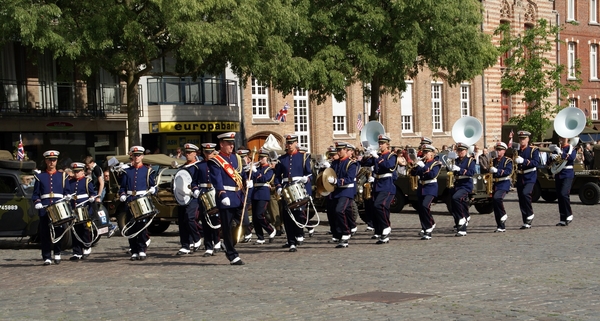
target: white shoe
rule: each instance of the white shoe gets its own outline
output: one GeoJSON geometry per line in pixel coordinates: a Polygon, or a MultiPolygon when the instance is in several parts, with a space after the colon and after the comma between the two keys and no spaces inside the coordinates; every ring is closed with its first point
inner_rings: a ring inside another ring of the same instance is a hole
{"type": "Polygon", "coordinates": [[[265,244],[266,241],[265,240],[261,240],[259,239],[254,243],[258,245],[265,244]]]}
{"type": "Polygon", "coordinates": [[[182,248],[175,254],[178,255],[183,255],[190,254],[191,252],[190,250],[183,248],[182,248]]]}
{"type": "Polygon", "coordinates": [[[56,264],[60,264],[61,260],[61,255],[55,255],[54,258],[54,263],[56,264]]]}
{"type": "Polygon", "coordinates": [[[299,242],[303,242],[304,241],[304,237],[300,236],[298,237],[296,237],[296,241],[299,242]]]}
{"type": "Polygon", "coordinates": [[[53,262],[49,259],[47,259],[44,261],[44,265],[51,265],[52,263],[53,262]]]}
{"type": "Polygon", "coordinates": [[[139,257],[137,253],[133,253],[135,254],[132,254],[130,260],[134,261],[138,259],[139,257]]]}
{"type": "Polygon", "coordinates": [[[91,254],[92,250],[91,248],[86,248],[88,249],[84,249],[83,252],[83,257],[87,257],[91,254]]]}
{"type": "Polygon", "coordinates": [[[351,235],[343,235],[341,238],[342,241],[346,241],[350,239],[351,237],[351,235]]]}
{"type": "Polygon", "coordinates": [[[454,235],[458,237],[465,236],[467,235],[467,232],[463,231],[459,231],[454,235]]]}
{"type": "Polygon", "coordinates": [[[350,229],[351,235],[355,235],[355,234],[357,231],[357,227],[354,227],[356,228],[352,228],[351,231],[350,229]]]}
{"type": "Polygon", "coordinates": [[[151,243],[151,239],[148,239],[146,242],[147,247],[149,247],[150,243],[151,243]]]}
{"type": "Polygon", "coordinates": [[[221,249],[222,242],[220,241],[216,244],[215,244],[213,248],[214,248],[214,251],[219,252],[221,249]]]}
{"type": "Polygon", "coordinates": [[[252,234],[251,233],[247,235],[244,235],[244,240],[243,238],[242,243],[246,243],[250,242],[252,238],[252,234]]]}
{"type": "Polygon", "coordinates": [[[502,216],[500,220],[502,223],[506,222],[507,218],[507,215],[506,214],[502,216]]]}
{"type": "Polygon", "coordinates": [[[505,232],[506,230],[501,228],[497,228],[494,232],[505,232]]]}
{"type": "Polygon", "coordinates": [[[199,241],[193,244],[193,251],[195,252],[199,249],[202,244],[202,239],[199,240],[199,241]]]}
{"type": "Polygon", "coordinates": [[[390,234],[391,232],[391,227],[387,227],[383,229],[382,234],[384,236],[386,236],[390,234]]]}
{"type": "Polygon", "coordinates": [[[372,227],[367,226],[366,231],[365,229],[366,232],[370,231],[374,231],[374,228],[372,227]]]}
{"type": "Polygon", "coordinates": [[[308,231],[309,238],[310,237],[312,237],[314,233],[314,228],[310,228],[308,231]]]}
{"type": "Polygon", "coordinates": [[[418,236],[422,236],[426,233],[425,232],[423,229],[419,231],[421,232],[418,233],[418,236]]]}
{"type": "Polygon", "coordinates": [[[139,255],[139,260],[144,260],[146,259],[146,255],[145,252],[141,252],[137,255],[139,255]]]}
{"type": "Polygon", "coordinates": [[[269,235],[269,239],[273,239],[276,235],[277,230],[276,232],[275,228],[272,233],[269,235]]]}

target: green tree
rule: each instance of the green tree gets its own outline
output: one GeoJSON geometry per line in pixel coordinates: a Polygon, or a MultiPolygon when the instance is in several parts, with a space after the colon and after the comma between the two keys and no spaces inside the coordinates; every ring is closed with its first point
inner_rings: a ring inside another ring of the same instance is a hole
{"type": "Polygon", "coordinates": [[[395,95],[406,89],[405,81],[415,76],[424,68],[429,68],[435,76],[452,85],[471,79],[496,62],[498,54],[488,35],[481,32],[482,16],[481,2],[474,0],[436,1],[426,0],[352,0],[340,1],[318,0],[292,0],[295,12],[279,25],[277,43],[266,51],[250,50],[273,59],[254,59],[261,64],[248,65],[250,69],[239,71],[246,74],[252,73],[258,78],[272,83],[275,88],[287,93],[298,87],[311,90],[313,97],[321,101],[333,94],[339,99],[344,99],[346,86],[358,82],[369,84],[371,89],[365,89],[365,95],[370,97],[371,104],[370,119],[377,119],[376,111],[381,94],[388,93],[395,95]]]}
{"type": "Polygon", "coordinates": [[[128,133],[130,146],[140,144],[138,104],[138,86],[140,78],[147,75],[197,75],[206,73],[221,74],[229,60],[247,64],[255,55],[243,49],[260,47],[256,44],[269,36],[263,28],[263,20],[283,20],[281,16],[289,16],[289,8],[274,0],[82,0],[75,1],[55,0],[0,0],[4,18],[0,24],[3,40],[16,40],[28,47],[42,51],[46,49],[52,50],[56,58],[65,59],[73,63],[79,73],[89,75],[100,67],[119,77],[127,86],[128,133]],[[152,61],[171,56],[177,60],[176,72],[158,73],[152,69],[152,61]]]}
{"type": "Polygon", "coordinates": [[[550,60],[550,55],[561,40],[557,38],[562,27],[555,25],[550,25],[546,19],[540,19],[535,26],[526,29],[522,35],[512,35],[509,24],[501,24],[494,33],[502,36],[499,49],[504,56],[505,67],[501,80],[501,87],[512,95],[523,94],[522,100],[527,108],[525,114],[516,115],[510,118],[510,122],[514,123],[519,129],[531,132],[533,141],[542,141],[543,136],[552,125],[552,120],[557,113],[569,103],[567,99],[569,92],[577,90],[581,83],[578,61],[575,65],[575,70],[576,79],[561,83],[561,76],[567,71],[565,65],[558,64],[550,60]],[[553,101],[552,96],[560,95],[559,102],[553,101]]]}

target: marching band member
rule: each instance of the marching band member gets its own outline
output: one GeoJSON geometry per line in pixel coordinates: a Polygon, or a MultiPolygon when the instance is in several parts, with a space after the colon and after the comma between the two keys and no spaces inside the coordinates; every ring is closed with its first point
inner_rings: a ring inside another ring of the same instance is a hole
{"type": "MultiPolygon", "coordinates": [[[[347,157],[356,164],[356,171],[355,175],[353,192],[355,196],[357,192],[357,186],[356,177],[360,169],[360,165],[357,161],[356,155],[355,154],[356,148],[354,145],[347,143],[347,157]]],[[[351,235],[353,235],[357,232],[357,228],[355,212],[356,211],[352,210],[352,215],[350,215],[348,223],[350,228],[351,235]]],[[[358,207],[353,196],[352,200],[352,208],[358,212],[358,207]]]]}
{"type": "MultiPolygon", "coordinates": [[[[215,253],[221,250],[221,243],[219,237],[219,230],[220,225],[218,213],[210,217],[206,214],[209,209],[207,209],[203,202],[198,201],[198,210],[204,236],[205,254],[204,252],[203,257],[209,257],[215,255],[215,253]]],[[[196,164],[199,170],[196,170],[192,185],[194,189],[193,195],[196,199],[213,187],[210,181],[209,163],[214,156],[216,144],[212,143],[201,143],[204,158],[202,161],[196,164]]]]}
{"type": "Polygon", "coordinates": [[[565,161],[566,165],[559,172],[554,174],[558,205],[560,216],[560,220],[555,226],[566,226],[572,222],[573,218],[570,201],[570,190],[572,186],[574,178],[574,173],[573,164],[577,154],[577,150],[573,145],[569,144],[569,138],[560,137],[559,141],[560,147],[554,146],[553,151],[560,157],[552,161],[555,161],[559,159],[565,161]]]}
{"type": "MultiPolygon", "coordinates": [[[[144,150],[143,146],[134,146],[130,148],[130,152],[132,159],[131,166],[125,169],[122,176],[119,193],[121,202],[130,202],[145,196],[156,193],[156,182],[155,178],[156,172],[148,165],[143,164],[144,150]]],[[[147,231],[144,227],[147,219],[142,219],[135,222],[131,228],[131,233],[141,232],[132,238],[128,239],[131,250],[131,260],[146,260],[147,241],[149,240],[147,231]]],[[[127,220],[130,220],[134,217],[129,208],[127,211],[127,220]]]]}
{"type": "Polygon", "coordinates": [[[222,242],[225,248],[227,258],[231,265],[244,265],[244,264],[234,246],[232,226],[234,220],[240,219],[241,225],[241,209],[243,205],[243,199],[244,181],[246,181],[246,174],[242,169],[242,160],[240,156],[233,152],[234,148],[235,132],[229,132],[218,135],[220,149],[218,154],[212,157],[208,165],[211,183],[216,190],[216,200],[220,215],[222,232],[223,237],[222,242]]]}
{"type": "Polygon", "coordinates": [[[271,185],[274,179],[274,171],[269,165],[269,156],[267,150],[261,149],[259,152],[259,166],[257,169],[252,163],[251,170],[251,177],[253,181],[253,190],[251,195],[252,203],[252,221],[255,225],[255,232],[258,239],[255,244],[264,244],[265,242],[263,230],[267,232],[269,237],[269,243],[272,243],[276,233],[275,229],[268,222],[265,217],[265,214],[271,199],[270,193],[271,185]]]}
{"type": "Polygon", "coordinates": [[[335,228],[333,238],[340,240],[336,248],[344,248],[348,247],[348,241],[351,236],[351,231],[350,222],[352,219],[352,202],[356,193],[355,188],[355,179],[357,171],[357,163],[349,157],[347,153],[347,143],[343,142],[336,142],[336,147],[339,158],[331,163],[331,168],[335,171],[337,179],[332,176],[328,177],[328,182],[335,185],[335,189],[332,194],[332,198],[335,200],[336,206],[335,211],[336,215],[335,220],[335,228]]]}
{"type": "MultiPolygon", "coordinates": [[[[39,220],[39,232],[41,247],[42,258],[44,261],[44,265],[48,265],[52,264],[51,255],[54,250],[54,264],[60,264],[61,260],[61,248],[59,242],[53,244],[51,239],[50,230],[50,226],[51,222],[45,207],[62,200],[70,200],[70,187],[67,183],[67,177],[66,173],[57,171],[57,160],[60,153],[55,150],[50,150],[43,153],[45,166],[40,173],[35,174],[34,190],[32,196],[34,208],[38,210],[39,220]]],[[[58,227],[54,227],[57,234],[63,234],[63,226],[58,227]]]]}
{"type": "Polygon", "coordinates": [[[418,149],[417,153],[417,157],[420,159],[422,159],[424,154],[423,150],[422,150],[425,145],[432,145],[433,143],[433,142],[430,138],[426,137],[421,137],[421,140],[418,149]]]}
{"type": "Polygon", "coordinates": [[[497,158],[492,160],[492,165],[489,169],[489,171],[493,176],[493,200],[494,214],[497,226],[497,229],[493,232],[505,232],[506,228],[505,223],[507,216],[503,201],[511,186],[510,178],[513,171],[513,163],[512,159],[505,156],[507,145],[502,142],[496,142],[495,149],[497,152],[497,158]]]}
{"type": "Polygon", "coordinates": [[[456,146],[458,157],[455,161],[455,165],[448,169],[453,171],[455,179],[452,200],[452,212],[457,230],[456,236],[467,236],[467,228],[470,217],[468,210],[470,205],[469,194],[473,189],[473,183],[472,176],[475,175],[475,163],[473,158],[468,156],[467,153],[469,146],[463,143],[457,142],[456,146]]]}
{"type": "MultiPolygon", "coordinates": [[[[308,183],[311,170],[309,163],[304,160],[304,155],[299,152],[298,147],[298,135],[286,135],[286,154],[279,157],[279,161],[275,172],[278,183],[277,193],[281,195],[282,190],[295,181],[299,181],[304,184],[308,183]]],[[[295,207],[292,211],[288,208],[286,202],[283,202],[284,211],[283,218],[287,239],[287,243],[282,246],[284,248],[289,248],[289,252],[297,252],[296,246],[301,244],[303,237],[303,229],[297,226],[296,222],[306,222],[306,206],[295,207]],[[289,211],[294,218],[290,217],[289,211]]]]}
{"type": "Polygon", "coordinates": [[[537,173],[536,169],[540,162],[540,156],[539,149],[533,145],[529,145],[529,140],[532,133],[525,131],[518,131],[519,142],[518,157],[516,157],[515,162],[517,165],[517,174],[516,185],[520,208],[522,216],[523,224],[520,229],[529,229],[534,218],[532,203],[532,194],[534,186],[537,181],[537,173]]]}
{"type": "MultiPolygon", "coordinates": [[[[280,236],[284,234],[283,227],[283,222],[282,220],[280,207],[281,196],[277,194],[277,183],[278,182],[274,181],[270,191],[271,198],[268,207],[268,215],[270,223],[272,224],[276,231],[276,236],[280,236]]],[[[278,159],[271,159],[269,165],[271,169],[275,170],[276,166],[278,163],[278,159]]]]}
{"type": "MultiPolygon", "coordinates": [[[[328,220],[330,228],[329,232],[332,236],[331,243],[339,243],[339,239],[334,237],[336,229],[336,205],[337,207],[336,199],[334,199],[332,193],[328,193],[326,196],[327,199],[326,204],[326,213],[328,220]]],[[[339,159],[339,155],[335,146],[330,146],[327,153],[328,161],[324,166],[326,168],[331,167],[331,164],[339,159]]]]}
{"type": "Polygon", "coordinates": [[[421,151],[423,156],[412,169],[410,174],[419,177],[419,182],[417,191],[418,201],[418,207],[417,209],[423,233],[421,239],[424,240],[428,240],[432,238],[432,232],[435,227],[435,222],[431,213],[431,206],[435,197],[437,197],[438,189],[437,177],[439,174],[442,163],[434,159],[434,154],[435,148],[428,144],[421,145],[421,151]]]}
{"type": "MultiPolygon", "coordinates": [[[[246,205],[244,208],[244,213],[242,213],[242,223],[243,227],[244,239],[240,242],[245,243],[250,242],[252,237],[252,227],[249,218],[249,213],[252,202],[251,195],[252,195],[253,187],[249,187],[247,192],[248,196],[246,198],[246,205]]],[[[253,161],[249,155],[250,151],[241,146],[236,152],[241,158],[244,165],[244,171],[247,177],[251,176],[250,175],[250,168],[253,161]]]]}
{"type": "MultiPolygon", "coordinates": [[[[70,189],[74,194],[71,201],[71,204],[74,210],[79,204],[86,202],[95,202],[100,203],[101,200],[94,188],[93,179],[85,177],[85,164],[80,162],[75,162],[70,165],[75,176],[68,182],[70,189]]],[[[89,256],[91,252],[91,247],[85,247],[84,243],[91,244],[91,235],[86,223],[74,225],[72,232],[77,234],[81,240],[73,235],[72,241],[73,243],[73,255],[69,260],[80,260],[89,256]]],[[[91,205],[86,205],[91,214],[91,205]]]]}
{"type": "MultiPolygon", "coordinates": [[[[308,154],[308,148],[304,146],[301,146],[298,148],[298,152],[303,155],[304,162],[303,166],[307,166],[309,167],[307,168],[312,169],[311,163],[311,156],[309,152],[308,154]]],[[[312,180],[308,179],[305,185],[308,195],[312,195],[312,186],[311,181],[312,180]]],[[[303,229],[300,231],[302,231],[301,236],[297,238],[297,241],[301,244],[304,240],[304,238],[305,234],[303,229]]],[[[307,230],[309,234],[309,237],[312,237],[314,233],[314,227],[306,227],[307,230]]],[[[308,206],[307,207],[306,214],[309,215],[310,210],[308,206]]],[[[310,177],[312,174],[312,170],[311,171],[311,175],[308,176],[310,177]]]]}
{"type": "Polygon", "coordinates": [[[373,218],[375,237],[380,237],[376,244],[384,244],[389,242],[389,234],[391,233],[390,216],[390,205],[395,196],[396,190],[394,183],[396,173],[397,159],[395,154],[390,151],[390,144],[391,139],[385,135],[379,135],[378,139],[380,155],[375,151],[371,151],[372,157],[364,158],[362,166],[374,166],[373,173],[375,177],[373,191],[375,214],[373,218]]]}
{"type": "MultiPolygon", "coordinates": [[[[197,215],[198,211],[198,202],[197,197],[193,197],[187,205],[178,206],[178,225],[181,248],[175,255],[183,255],[190,254],[198,250],[202,242],[202,233],[200,228],[199,228],[197,215]]],[[[185,153],[186,163],[180,167],[189,172],[192,179],[191,187],[193,195],[197,193],[198,187],[193,178],[197,176],[198,167],[197,152],[200,149],[195,145],[187,142],[183,147],[183,152],[185,153]]]]}

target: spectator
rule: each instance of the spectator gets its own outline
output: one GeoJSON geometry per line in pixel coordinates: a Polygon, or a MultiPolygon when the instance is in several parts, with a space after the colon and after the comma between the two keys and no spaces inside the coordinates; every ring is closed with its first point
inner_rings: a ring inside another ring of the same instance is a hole
{"type": "Polygon", "coordinates": [[[185,160],[186,158],[181,149],[182,148],[177,148],[176,156],[175,154],[173,157],[173,158],[178,159],[185,160]]]}
{"type": "Polygon", "coordinates": [[[587,170],[593,169],[594,159],[594,155],[592,149],[592,147],[590,143],[587,143],[583,152],[584,163],[585,169],[589,169],[587,170]]]}
{"type": "Polygon", "coordinates": [[[484,147],[482,153],[479,155],[478,160],[480,169],[480,173],[485,174],[485,173],[489,173],[489,161],[488,148],[486,147],[484,147]]]}

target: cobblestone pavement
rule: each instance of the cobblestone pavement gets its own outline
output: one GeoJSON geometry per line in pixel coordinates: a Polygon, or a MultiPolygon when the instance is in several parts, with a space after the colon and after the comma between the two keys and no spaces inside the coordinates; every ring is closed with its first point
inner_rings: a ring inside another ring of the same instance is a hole
{"type": "Polygon", "coordinates": [[[265,245],[241,244],[237,247],[246,266],[230,266],[223,254],[207,258],[201,257],[202,252],[182,257],[174,255],[179,248],[176,226],[172,226],[164,235],[153,236],[147,260],[132,262],[125,253],[127,242],[122,236],[101,240],[89,259],[77,262],[67,261],[71,253],[66,252],[60,265],[42,266],[39,249],[8,239],[0,239],[0,275],[2,282],[0,297],[0,320],[80,320],[84,319],[113,320],[125,319],[168,320],[301,320],[309,319],[352,320],[504,320],[598,320],[600,313],[600,280],[598,267],[600,244],[600,206],[582,206],[576,195],[572,196],[575,219],[568,227],[555,227],[559,217],[557,203],[534,203],[536,217],[531,230],[519,230],[521,221],[515,192],[507,196],[506,204],[509,214],[506,233],[493,233],[495,226],[493,214],[473,215],[467,237],[454,237],[452,219],[442,204],[435,205],[437,226],[431,241],[421,241],[417,236],[420,226],[416,212],[406,207],[403,214],[392,214],[393,230],[390,244],[375,245],[364,225],[359,225],[359,232],[345,249],[336,249],[328,241],[327,224],[318,226],[314,237],[306,240],[296,253],[288,253],[281,248],[284,238],[276,238],[274,243],[265,245]],[[339,300],[335,298],[375,291],[426,294],[432,297],[391,303],[339,300]]]}

